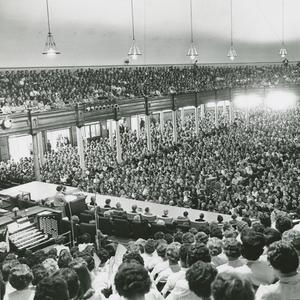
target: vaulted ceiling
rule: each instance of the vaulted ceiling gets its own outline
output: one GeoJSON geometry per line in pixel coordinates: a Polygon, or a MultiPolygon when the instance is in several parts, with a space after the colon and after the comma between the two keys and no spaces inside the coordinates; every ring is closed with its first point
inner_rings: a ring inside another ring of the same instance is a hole
{"type": "MultiPolygon", "coordinates": [[[[23,66],[78,65],[94,65],[123,64],[131,42],[131,31],[130,0],[49,0],[52,30],[58,47],[62,54],[58,57],[51,59],[41,55],[47,34],[46,11],[46,4],[44,0],[0,0],[0,67],[23,66]]],[[[136,62],[140,64],[167,63],[189,63],[186,53],[189,46],[189,0],[134,0],[135,16],[136,40],[144,55],[136,62]]],[[[233,32],[235,44],[238,54],[237,62],[281,61],[278,52],[281,42],[281,16],[282,0],[233,0],[233,32]]],[[[230,29],[230,0],[193,0],[194,12],[194,32],[199,54],[198,61],[202,63],[221,62],[228,62],[227,53],[229,47],[230,29]]],[[[285,0],[285,29],[286,41],[290,60],[300,60],[300,23],[299,19],[300,5],[300,0],[285,0]]]]}

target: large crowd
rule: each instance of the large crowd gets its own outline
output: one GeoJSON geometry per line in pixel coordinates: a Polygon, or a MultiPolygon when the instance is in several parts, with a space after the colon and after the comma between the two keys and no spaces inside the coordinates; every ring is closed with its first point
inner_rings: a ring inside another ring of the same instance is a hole
{"type": "MultiPolygon", "coordinates": [[[[253,222],[248,218],[240,221],[234,217],[228,222],[224,222],[220,215],[217,222],[208,223],[205,219],[205,215],[200,215],[199,223],[204,225],[199,230],[192,228],[184,232],[180,230],[172,233],[157,231],[149,239],[140,238],[122,245],[112,241],[99,230],[95,238],[86,232],[78,236],[75,244],[71,247],[65,245],[66,241],[64,236],[57,236],[55,245],[34,252],[27,250],[17,253],[9,252],[7,242],[0,242],[0,300],[11,300],[88,300],[103,300],[107,298],[111,300],[266,300],[300,299],[300,275],[299,271],[300,241],[300,225],[293,226],[292,220],[286,216],[278,215],[273,221],[269,214],[263,212],[258,220],[253,222]]],[[[124,212],[120,204],[112,208],[108,203],[104,206],[110,214],[124,212]]],[[[178,217],[178,220],[189,222],[188,214],[184,214],[183,218],[178,217]]],[[[75,224],[79,221],[73,215],[71,223],[75,224]]]]}
{"type": "MultiPolygon", "coordinates": [[[[245,120],[243,113],[237,110],[233,124],[228,124],[228,110],[219,109],[219,124],[217,129],[214,125],[214,111],[207,110],[205,119],[199,119],[199,135],[195,134],[194,114],[187,115],[182,126],[181,120],[178,121],[178,142],[174,144],[172,134],[172,122],[166,122],[162,131],[159,122],[155,120],[151,123],[152,143],[152,154],[148,151],[144,128],[142,128],[140,137],[126,127],[121,137],[123,163],[117,164],[115,146],[111,147],[107,138],[89,142],[85,144],[85,158],[86,170],[82,173],[76,147],[68,146],[47,153],[41,171],[42,181],[79,187],[83,191],[184,207],[190,207],[210,211],[216,211],[229,214],[247,215],[254,217],[261,211],[270,211],[274,208],[288,212],[296,211],[300,203],[300,187],[299,182],[300,174],[299,143],[300,113],[298,107],[291,110],[277,112],[263,109],[255,109],[249,113],[249,122],[245,120]]],[[[33,162],[31,158],[25,158],[18,162],[11,161],[0,163],[0,180],[4,182],[10,180],[22,183],[34,180],[33,162]]]]}
{"type": "Polygon", "coordinates": [[[109,101],[116,99],[143,97],[145,95],[154,97],[168,94],[172,92],[184,93],[192,91],[214,90],[225,88],[264,87],[269,87],[288,84],[300,84],[300,69],[298,65],[237,66],[200,66],[196,65],[188,66],[130,67],[69,69],[0,71],[0,112],[6,114],[25,111],[29,108],[39,110],[57,109],[78,103],[91,102],[104,100],[109,101]]]}

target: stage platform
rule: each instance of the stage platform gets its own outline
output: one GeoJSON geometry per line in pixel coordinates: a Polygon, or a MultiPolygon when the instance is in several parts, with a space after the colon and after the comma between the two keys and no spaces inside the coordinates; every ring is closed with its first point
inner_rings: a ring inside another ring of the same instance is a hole
{"type": "MultiPolygon", "coordinates": [[[[193,221],[198,218],[200,213],[203,212],[205,216],[205,220],[209,222],[216,221],[218,215],[222,215],[225,221],[231,220],[231,216],[212,212],[201,211],[201,210],[183,208],[149,202],[140,201],[131,199],[97,194],[96,197],[97,203],[100,207],[104,207],[105,199],[111,199],[111,205],[114,206],[118,202],[120,202],[124,210],[131,211],[131,206],[135,204],[144,211],[145,207],[149,207],[152,214],[159,215],[163,215],[163,210],[167,209],[169,212],[169,216],[175,218],[182,215],[184,211],[188,211],[190,219],[193,221]]],[[[34,201],[38,201],[41,199],[50,198],[54,197],[56,193],[56,189],[57,185],[41,182],[36,181],[28,183],[4,190],[1,190],[1,194],[12,196],[15,196],[23,192],[27,192],[31,193],[31,199],[34,201]]],[[[73,187],[67,187],[67,192],[70,193],[74,192],[74,193],[78,192],[78,189],[73,187]]],[[[89,203],[91,196],[95,196],[95,194],[87,193],[83,193],[87,195],[86,202],[89,203]]]]}

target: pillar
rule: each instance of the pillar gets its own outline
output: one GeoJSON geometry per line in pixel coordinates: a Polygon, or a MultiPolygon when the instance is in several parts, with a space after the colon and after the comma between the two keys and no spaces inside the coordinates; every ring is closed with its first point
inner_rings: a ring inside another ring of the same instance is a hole
{"type": "Polygon", "coordinates": [[[164,113],[162,110],[160,113],[160,129],[163,134],[164,128],[164,113]]]}
{"type": "Polygon", "coordinates": [[[147,132],[145,132],[147,140],[147,148],[149,152],[152,152],[151,134],[151,130],[150,117],[151,116],[147,115],[145,117],[145,131],[147,132]]]}
{"type": "Polygon", "coordinates": [[[184,120],[185,116],[184,107],[182,107],[181,110],[181,125],[183,128],[184,124],[184,120]]]}
{"type": "Polygon", "coordinates": [[[217,102],[215,102],[214,114],[215,116],[214,115],[215,119],[215,127],[218,127],[218,109],[217,102]]]}
{"type": "Polygon", "coordinates": [[[226,102],[224,99],[223,104],[223,115],[226,116],[226,102]]]}
{"type": "Polygon", "coordinates": [[[137,121],[137,130],[136,135],[137,133],[137,139],[141,138],[140,137],[140,115],[136,115],[137,121]]]}
{"type": "Polygon", "coordinates": [[[38,132],[37,134],[38,148],[39,161],[41,166],[43,165],[45,161],[44,150],[44,146],[42,132],[38,132]]]}
{"type": "Polygon", "coordinates": [[[197,107],[195,107],[195,132],[197,136],[199,132],[199,108],[197,107]]]}
{"type": "Polygon", "coordinates": [[[173,132],[173,142],[177,143],[177,122],[176,113],[177,113],[176,111],[172,111],[172,116],[173,132]]]}
{"type": "Polygon", "coordinates": [[[201,112],[200,110],[200,117],[202,121],[205,117],[205,105],[203,104],[201,104],[200,108],[201,112]]]}
{"type": "Polygon", "coordinates": [[[131,122],[131,117],[126,117],[126,123],[128,130],[131,130],[132,129],[131,122]]]}
{"type": "Polygon", "coordinates": [[[39,152],[38,141],[37,134],[33,134],[32,137],[33,153],[34,171],[36,180],[39,181],[41,180],[40,167],[39,156],[39,152]]]}
{"type": "Polygon", "coordinates": [[[116,146],[117,158],[117,162],[120,163],[122,162],[122,155],[121,140],[119,124],[119,120],[117,120],[115,121],[116,127],[116,146]]]}
{"type": "Polygon", "coordinates": [[[113,123],[111,122],[113,122],[110,118],[109,123],[109,143],[112,148],[113,146],[113,123]]]}
{"type": "Polygon", "coordinates": [[[76,127],[77,145],[77,149],[79,157],[79,164],[82,171],[85,171],[85,167],[84,150],[84,144],[83,137],[82,133],[83,127],[76,127]]]}

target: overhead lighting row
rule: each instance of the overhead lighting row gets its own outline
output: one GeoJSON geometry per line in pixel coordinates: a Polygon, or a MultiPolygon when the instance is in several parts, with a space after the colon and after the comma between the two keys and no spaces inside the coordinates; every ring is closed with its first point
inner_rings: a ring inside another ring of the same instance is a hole
{"type": "MultiPolygon", "coordinates": [[[[44,51],[41,53],[50,56],[54,56],[61,53],[57,49],[53,34],[52,35],[50,24],[50,20],[49,7],[48,0],[46,0],[47,17],[48,25],[48,32],[44,51]]],[[[135,60],[142,54],[139,48],[136,43],[135,36],[134,11],[134,0],[130,0],[131,4],[131,9],[132,41],[131,46],[128,52],[128,56],[134,60],[135,60]]],[[[199,55],[196,47],[194,43],[193,24],[193,0],[190,0],[190,47],[188,50],[187,55],[191,60],[195,60],[199,55]]],[[[238,56],[234,46],[233,35],[233,0],[230,0],[230,47],[227,56],[232,61],[238,56]]],[[[282,0],[282,42],[281,47],[279,51],[279,55],[284,59],[287,55],[287,50],[285,44],[285,30],[284,26],[285,20],[285,0],[282,0]]]]}

